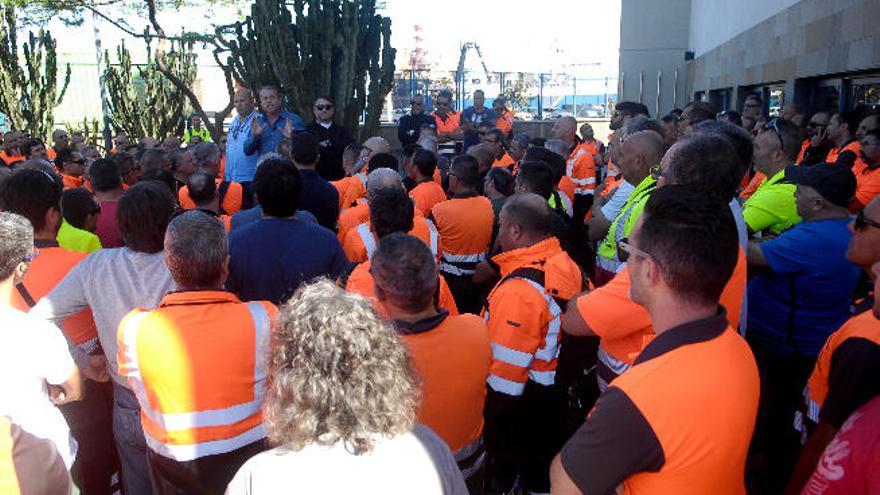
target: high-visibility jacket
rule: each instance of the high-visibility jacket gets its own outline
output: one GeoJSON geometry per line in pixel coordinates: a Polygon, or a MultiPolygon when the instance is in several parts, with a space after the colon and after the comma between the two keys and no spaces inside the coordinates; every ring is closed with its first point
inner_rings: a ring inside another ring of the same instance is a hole
{"type": "MultiPolygon", "coordinates": [[[[343,273],[337,281],[339,286],[343,288],[348,292],[360,294],[371,299],[376,310],[383,318],[388,318],[388,313],[384,306],[375,296],[375,282],[370,272],[371,262],[370,260],[357,264],[347,273],[343,273]]],[[[435,297],[435,304],[438,309],[442,309],[446,311],[451,315],[458,315],[459,313],[457,306],[449,288],[444,278],[441,273],[438,280],[438,287],[435,297]]]]}
{"type": "Polygon", "coordinates": [[[352,207],[356,201],[366,197],[367,193],[366,184],[367,176],[366,172],[363,171],[353,176],[349,182],[345,192],[341,207],[344,209],[352,207]]]}
{"type": "Polygon", "coordinates": [[[188,143],[191,141],[192,137],[197,136],[201,138],[203,142],[211,142],[212,140],[211,135],[207,128],[202,127],[198,129],[191,128],[185,130],[183,138],[183,143],[188,143]]]}
{"type": "Polygon", "coordinates": [[[5,162],[7,166],[9,166],[17,162],[26,160],[26,156],[19,154],[11,154],[13,155],[8,154],[7,150],[2,150],[4,151],[0,151],[0,158],[5,162]]]}
{"type": "Polygon", "coordinates": [[[65,190],[75,188],[80,188],[84,186],[85,179],[82,176],[78,177],[65,174],[61,174],[62,181],[63,183],[63,187],[65,190]]]}
{"type": "Polygon", "coordinates": [[[483,412],[486,395],[486,381],[491,363],[490,334],[484,323],[478,316],[469,314],[452,316],[442,310],[439,315],[413,323],[396,320],[394,325],[401,340],[410,352],[413,367],[420,379],[421,400],[417,413],[417,421],[429,427],[446,442],[452,452],[456,452],[480,439],[483,426],[483,412]]]}
{"type": "MultiPolygon", "coordinates": [[[[240,183],[227,181],[219,177],[214,180],[218,187],[218,194],[220,197],[220,207],[225,214],[232,215],[241,210],[243,202],[243,189],[240,183]]],[[[178,200],[182,209],[195,209],[196,205],[190,197],[189,193],[188,186],[184,185],[178,192],[178,200]]]]}
{"type": "MultiPolygon", "coordinates": [[[[378,247],[378,240],[371,229],[369,222],[364,222],[347,232],[343,245],[343,249],[349,261],[356,262],[362,262],[371,259],[378,247]]],[[[439,235],[433,223],[416,212],[413,219],[413,229],[408,233],[422,240],[430,249],[435,258],[439,256],[440,248],[439,235]]]]}
{"type": "MultiPolygon", "coordinates": [[[[58,247],[56,242],[46,244],[40,243],[39,254],[32,260],[24,277],[12,293],[10,304],[17,309],[27,313],[33,305],[52,290],[87,254],[72,251],[58,247]]],[[[90,352],[96,349],[98,345],[97,332],[91,310],[87,308],[65,319],[60,326],[68,340],[78,346],[85,352],[90,352]]]]}
{"type": "Polygon", "coordinates": [[[755,174],[748,183],[742,190],[740,193],[740,198],[746,200],[750,198],[764,182],[767,178],[766,175],[760,172],[756,172],[755,174]]]}
{"type": "Polygon", "coordinates": [[[330,182],[336,189],[338,193],[338,207],[340,211],[345,207],[344,202],[347,190],[353,180],[357,180],[351,176],[347,176],[335,181],[330,182]]]}
{"type": "MultiPolygon", "coordinates": [[[[645,347],[654,337],[654,331],[650,316],[644,307],[632,301],[630,294],[631,285],[627,267],[625,266],[608,283],[576,299],[577,310],[594,334],[600,337],[597,368],[597,380],[600,390],[604,390],[612,380],[631,367],[634,361],[645,347]]],[[[720,297],[720,304],[725,308],[728,322],[732,328],[737,328],[742,312],[742,304],[747,278],[747,264],[745,254],[740,247],[738,254],[737,264],[720,297]]]]}
{"type": "Polygon", "coordinates": [[[805,154],[811,143],[810,139],[804,139],[801,146],[800,150],[795,163],[800,165],[804,158],[805,154]]]}
{"type": "Polygon", "coordinates": [[[874,197],[880,195],[880,168],[871,168],[860,158],[851,169],[856,179],[856,189],[855,198],[849,208],[851,213],[856,213],[872,201],[874,197]]]}
{"type": "Polygon", "coordinates": [[[557,189],[565,194],[571,203],[574,201],[576,187],[575,185],[568,176],[563,176],[557,185],[557,189]]]}
{"type": "MultiPolygon", "coordinates": [[[[819,355],[812,373],[803,392],[804,400],[804,409],[796,414],[794,426],[804,434],[807,432],[806,419],[814,426],[819,423],[821,410],[830,390],[829,380],[832,373],[832,363],[835,358],[834,354],[842,345],[851,339],[863,339],[880,346],[880,321],[869,310],[852,318],[829,337],[819,355]]],[[[876,380],[877,376],[863,376],[863,380],[876,380]]]]}
{"type": "Polygon", "coordinates": [[[118,363],[120,375],[128,379],[141,407],[141,422],[148,446],[156,453],[173,460],[184,461],[234,451],[266,437],[261,408],[265,394],[267,371],[265,358],[269,351],[270,325],[277,311],[272,303],[258,301],[243,303],[233,294],[218,290],[174,292],[167,294],[154,311],[134,310],[121,321],[118,336],[118,363]]]}
{"type": "Polygon", "coordinates": [[[618,174],[616,175],[608,175],[605,181],[605,185],[600,193],[600,196],[605,197],[617,188],[621,183],[624,180],[622,174],[618,174]]]}
{"type": "Polygon", "coordinates": [[[414,187],[409,193],[414,203],[416,209],[425,217],[429,216],[432,209],[435,205],[448,199],[446,194],[442,187],[436,182],[432,180],[423,182],[414,187]]]}
{"type": "Polygon", "coordinates": [[[553,386],[556,382],[556,371],[561,339],[561,315],[566,301],[582,290],[582,275],[578,266],[562,250],[557,239],[552,237],[527,248],[516,249],[494,256],[493,261],[499,265],[502,278],[489,294],[488,305],[482,314],[489,328],[492,341],[493,361],[487,383],[492,390],[511,396],[522,396],[528,380],[544,386],[553,386]]]}
{"type": "Polygon", "coordinates": [[[341,244],[344,243],[348,231],[354,228],[358,225],[369,221],[370,216],[368,202],[365,198],[358,201],[356,205],[342,211],[339,216],[337,236],[341,244]]]}
{"type": "Polygon", "coordinates": [[[589,195],[594,194],[596,185],[596,176],[594,155],[592,148],[589,144],[581,143],[572,151],[567,161],[566,175],[575,185],[575,195],[589,195]]]}
{"type": "Polygon", "coordinates": [[[457,131],[460,125],[461,112],[452,111],[444,117],[440,116],[435,112],[430,115],[434,118],[437,129],[437,133],[449,133],[457,131]]]}
{"type": "Polygon", "coordinates": [[[620,271],[622,264],[618,258],[617,247],[618,241],[630,234],[643,210],[648,198],[656,187],[656,180],[648,174],[634,189],[616,217],[612,222],[605,237],[598,247],[596,259],[598,267],[612,273],[620,271]]]}
{"type": "Polygon", "coordinates": [[[515,160],[510,156],[508,152],[505,151],[502,157],[495,160],[492,165],[492,168],[496,168],[501,167],[506,168],[510,170],[516,164],[515,160]]]}
{"type": "Polygon", "coordinates": [[[473,275],[476,264],[486,259],[486,254],[490,247],[494,220],[494,214],[491,203],[487,197],[474,195],[465,197],[455,197],[436,205],[432,210],[432,216],[440,237],[442,247],[440,259],[440,271],[451,275],[462,276],[469,276],[473,275]]]}
{"type": "Polygon", "coordinates": [[[506,136],[511,134],[514,117],[513,113],[507,109],[503,109],[501,113],[498,117],[495,125],[499,129],[503,131],[506,136]]]}
{"type": "Polygon", "coordinates": [[[860,157],[860,145],[858,141],[853,140],[841,147],[836,146],[831,149],[826,157],[825,162],[834,165],[841,154],[848,151],[853,153],[858,161],[860,157]]]}

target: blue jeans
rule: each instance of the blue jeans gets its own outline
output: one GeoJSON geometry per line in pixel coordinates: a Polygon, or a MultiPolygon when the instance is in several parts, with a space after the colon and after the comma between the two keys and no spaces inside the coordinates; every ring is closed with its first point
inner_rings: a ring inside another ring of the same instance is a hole
{"type": "Polygon", "coordinates": [[[136,397],[132,391],[114,382],[113,387],[114,404],[113,411],[113,430],[121,465],[123,486],[126,495],[149,495],[153,493],[147,460],[147,447],[141,424],[139,404],[136,397]]]}

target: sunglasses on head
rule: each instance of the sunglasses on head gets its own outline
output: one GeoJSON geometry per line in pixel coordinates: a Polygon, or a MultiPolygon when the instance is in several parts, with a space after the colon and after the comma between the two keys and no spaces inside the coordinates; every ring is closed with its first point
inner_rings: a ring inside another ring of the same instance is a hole
{"type": "Polygon", "coordinates": [[[868,226],[876,228],[880,228],[880,222],[874,220],[869,218],[864,214],[864,210],[861,210],[856,216],[854,223],[854,230],[860,231],[864,229],[868,226]]]}
{"type": "Polygon", "coordinates": [[[328,110],[332,110],[333,109],[333,105],[328,105],[315,105],[315,107],[314,108],[320,111],[328,110]]]}
{"type": "Polygon", "coordinates": [[[782,136],[778,126],[778,119],[774,118],[764,124],[762,128],[765,130],[773,130],[779,141],[781,148],[784,148],[784,145],[782,136]]]}

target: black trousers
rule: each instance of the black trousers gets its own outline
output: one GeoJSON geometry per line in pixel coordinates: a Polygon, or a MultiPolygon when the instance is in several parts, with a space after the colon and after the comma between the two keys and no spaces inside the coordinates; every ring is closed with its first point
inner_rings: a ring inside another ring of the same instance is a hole
{"type": "Polygon", "coordinates": [[[564,443],[565,408],[563,391],[557,386],[545,386],[529,381],[522,397],[513,397],[488,389],[484,412],[484,437],[487,453],[485,492],[491,494],[508,492],[517,485],[519,489],[540,492],[550,492],[549,465],[564,443]]]}
{"type": "Polygon", "coordinates": [[[112,422],[113,398],[111,383],[101,383],[86,379],[84,383],[84,395],[82,400],[63,405],[59,408],[68,423],[72,435],[78,444],[76,458],[71,470],[72,479],[83,495],[109,495],[118,489],[120,467],[113,435],[112,422]],[[117,481],[113,482],[114,474],[117,481]]]}
{"type": "Polygon", "coordinates": [[[794,429],[793,422],[795,413],[803,403],[803,389],[815,365],[817,356],[783,355],[767,352],[750,340],[751,346],[757,362],[761,383],[759,409],[754,433],[750,447],[747,465],[747,484],[750,494],[776,494],[782,492],[790,477],[798,458],[801,449],[800,434],[794,429]]]}
{"type": "Polygon", "coordinates": [[[151,479],[155,495],[221,495],[225,493],[227,486],[241,466],[249,459],[264,450],[268,447],[264,439],[227,453],[202,457],[189,461],[177,461],[164,457],[147,448],[147,455],[151,479]]]}

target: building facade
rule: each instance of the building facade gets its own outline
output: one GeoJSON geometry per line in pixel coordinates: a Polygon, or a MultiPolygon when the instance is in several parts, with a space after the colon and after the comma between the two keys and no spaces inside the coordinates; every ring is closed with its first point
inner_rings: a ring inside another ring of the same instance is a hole
{"type": "Polygon", "coordinates": [[[880,0],[662,0],[622,0],[620,57],[619,100],[640,101],[658,116],[696,100],[710,101],[718,110],[741,110],[748,94],[761,95],[766,115],[774,115],[785,102],[796,102],[805,113],[851,109],[858,105],[880,106],[880,0]]]}

